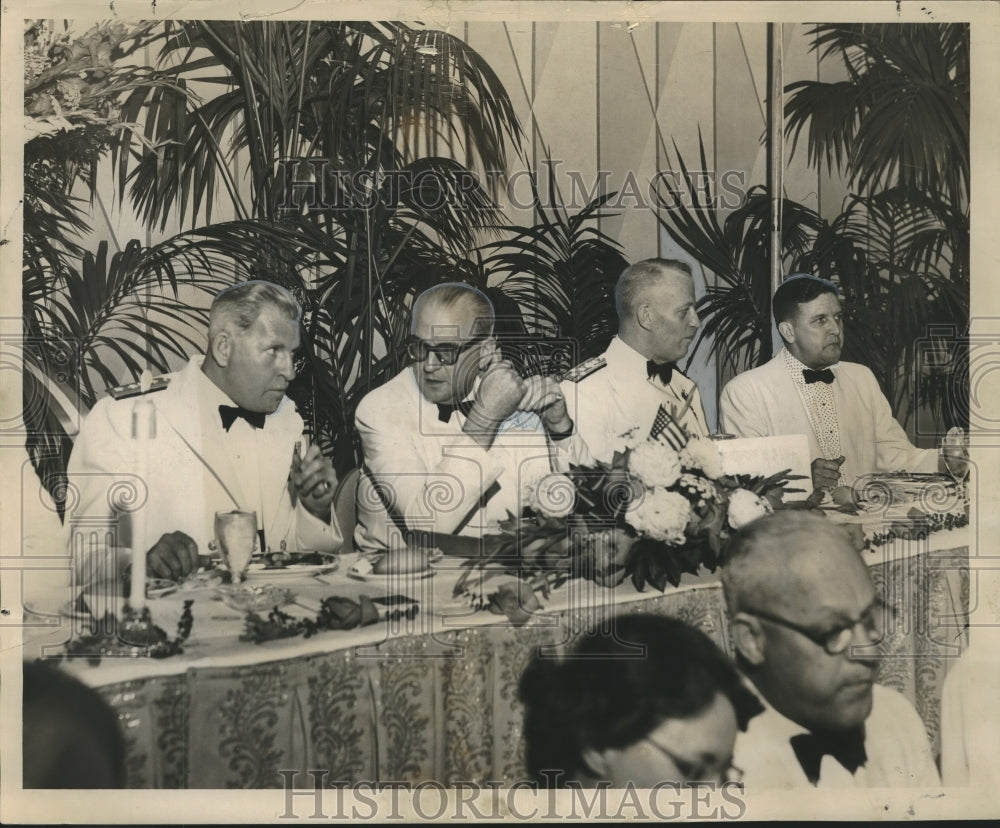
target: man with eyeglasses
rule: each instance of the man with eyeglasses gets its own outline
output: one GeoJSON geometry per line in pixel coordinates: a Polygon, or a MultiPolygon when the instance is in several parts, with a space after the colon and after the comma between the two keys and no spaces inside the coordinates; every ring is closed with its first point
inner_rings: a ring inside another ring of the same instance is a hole
{"type": "Polygon", "coordinates": [[[216,296],[210,309],[207,354],[193,357],[179,372],[155,381],[147,390],[138,383],[114,389],[88,413],[67,465],[71,492],[66,519],[79,585],[115,577],[129,562],[110,554],[105,561],[94,556],[83,543],[74,543],[74,524],[86,527],[88,520],[118,517],[116,547],[147,550],[147,575],[164,580],[181,580],[197,568],[199,555],[210,555],[216,511],[255,510],[262,547],[330,551],[340,547],[341,537],[331,506],[337,480],[331,463],[314,444],[300,454],[295,447],[305,444],[302,419],[285,393],[295,374],[294,355],[300,345],[301,307],[286,289],[265,281],[248,281],[225,289],[216,296]],[[140,444],[135,429],[135,402],[148,398],[155,435],[149,439],[145,481],[137,480],[140,444]],[[145,537],[132,537],[132,509],[143,502],[145,537]],[[135,486],[136,498],[113,503],[115,492],[126,495],[135,486]]]}
{"type": "Polygon", "coordinates": [[[446,282],[418,295],[412,310],[411,336],[406,345],[410,366],[361,400],[355,420],[364,451],[364,471],[359,484],[355,547],[364,552],[388,549],[397,533],[415,531],[480,536],[498,521],[521,512],[527,490],[544,475],[590,459],[574,428],[556,380],[540,376],[523,378],[501,357],[493,335],[494,311],[486,295],[466,284],[446,282]]]}
{"type": "MultiPolygon", "coordinates": [[[[572,415],[594,459],[610,463],[615,453],[649,437],[655,423],[663,422],[665,413],[689,436],[702,437],[709,433],[699,391],[695,383],[680,370],[677,364],[686,354],[699,328],[692,273],[688,264],[677,260],[651,259],[635,263],[624,271],[616,284],[615,299],[620,329],[604,353],[578,365],[564,377],[563,390],[572,415]]],[[[674,439],[678,446],[687,441],[673,427],[662,432],[668,440],[674,439]]]]}
{"type": "Polygon", "coordinates": [[[899,693],[876,683],[881,644],[896,626],[891,612],[882,604],[866,567],[842,528],[818,513],[786,510],[763,517],[740,530],[731,542],[722,577],[737,665],[765,703],[765,712],[752,720],[746,733],[738,736],[733,761],[743,769],[747,791],[803,787],[932,787],[940,784],[922,721],[910,703],[899,693]]]}
{"type": "Polygon", "coordinates": [[[720,399],[720,428],[741,438],[801,434],[808,436],[814,489],[823,491],[853,484],[858,476],[875,472],[917,472],[951,471],[963,477],[969,459],[964,447],[944,441],[940,458],[936,449],[914,447],[895,417],[871,370],[864,365],[840,360],[845,335],[839,288],[832,282],[810,274],[788,275],[776,291],[772,300],[774,320],[785,347],[766,364],[736,376],[724,387],[720,399]]]}

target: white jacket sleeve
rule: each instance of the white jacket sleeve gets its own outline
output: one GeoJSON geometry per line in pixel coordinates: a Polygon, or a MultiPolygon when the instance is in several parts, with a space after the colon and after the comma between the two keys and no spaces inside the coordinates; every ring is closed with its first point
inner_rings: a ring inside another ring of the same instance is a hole
{"type": "Polygon", "coordinates": [[[936,449],[919,449],[911,443],[904,430],[895,418],[888,401],[882,392],[873,374],[867,370],[866,379],[872,386],[873,413],[878,469],[884,471],[934,472],[938,470],[938,454],[936,449]]]}

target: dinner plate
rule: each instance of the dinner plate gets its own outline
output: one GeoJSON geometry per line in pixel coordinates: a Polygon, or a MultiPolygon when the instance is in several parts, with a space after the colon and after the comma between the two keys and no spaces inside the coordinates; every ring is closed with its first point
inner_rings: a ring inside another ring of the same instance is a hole
{"type": "Polygon", "coordinates": [[[255,562],[250,564],[246,574],[246,580],[254,580],[290,577],[305,577],[332,572],[339,568],[339,557],[331,555],[328,562],[320,564],[304,564],[290,563],[282,567],[270,566],[263,562],[255,562]]]}
{"type": "Polygon", "coordinates": [[[254,587],[250,586],[223,585],[216,588],[215,593],[229,608],[244,612],[262,612],[276,606],[280,607],[293,603],[296,598],[295,593],[288,589],[270,585],[266,585],[254,587]]]}
{"type": "Polygon", "coordinates": [[[374,562],[380,558],[380,553],[371,556],[359,558],[352,566],[347,569],[347,575],[354,579],[366,582],[381,582],[390,577],[395,579],[410,578],[415,581],[425,579],[435,575],[434,569],[430,568],[421,571],[401,573],[393,573],[389,572],[375,573],[373,569],[374,562]]]}

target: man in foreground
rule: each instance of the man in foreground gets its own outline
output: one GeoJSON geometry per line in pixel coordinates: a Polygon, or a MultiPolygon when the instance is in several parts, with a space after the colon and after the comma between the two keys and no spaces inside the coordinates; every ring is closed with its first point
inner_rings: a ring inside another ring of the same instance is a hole
{"type": "Polygon", "coordinates": [[[569,462],[588,462],[586,448],[576,434],[557,382],[539,375],[523,380],[499,354],[493,334],[494,312],[486,295],[466,284],[448,283],[435,286],[421,294],[414,303],[407,353],[413,364],[361,400],[356,412],[356,425],[363,444],[365,471],[359,484],[355,545],[363,552],[387,549],[395,532],[419,531],[480,536],[498,521],[520,514],[533,484],[552,470],[565,470],[569,462]]]}
{"type": "Polygon", "coordinates": [[[880,643],[892,627],[891,610],[881,603],[865,565],[839,525],[813,512],[780,511],[745,526],[733,539],[722,576],[737,664],[765,703],[765,712],[754,718],[736,743],[733,763],[744,770],[747,791],[803,787],[922,787],[940,785],[921,719],[903,695],[875,683],[880,643]]]}
{"type": "Polygon", "coordinates": [[[691,267],[677,260],[651,259],[635,263],[624,271],[614,290],[620,331],[603,354],[579,364],[566,375],[562,387],[571,414],[594,459],[610,463],[615,453],[648,437],[662,409],[690,436],[707,436],[709,432],[697,386],[675,364],[685,356],[699,327],[691,267]]]}
{"type": "MultiPolygon", "coordinates": [[[[766,364],[735,377],[724,387],[720,400],[720,426],[723,431],[744,437],[804,434],[808,437],[814,489],[829,489],[853,483],[858,476],[869,473],[901,471],[920,472],[945,471],[944,454],[939,462],[937,449],[919,449],[912,445],[896,419],[872,372],[864,365],[839,361],[845,336],[839,292],[833,282],[803,273],[787,277],[773,297],[773,314],[785,347],[766,364]]],[[[955,471],[964,475],[965,460],[955,457],[955,471]]]]}
{"type": "Polygon", "coordinates": [[[251,281],[228,288],[216,296],[210,311],[207,355],[197,356],[156,391],[146,391],[156,435],[148,440],[148,457],[143,457],[143,442],[135,437],[138,395],[126,394],[102,399],[86,417],[68,463],[69,485],[77,498],[65,516],[79,585],[119,575],[128,561],[99,555],[89,548],[89,526],[111,519],[117,523],[117,546],[146,551],[148,576],[179,580],[198,567],[198,555],[209,555],[216,511],[255,510],[264,548],[331,550],[340,546],[340,533],[330,510],[336,481],[332,466],[314,444],[301,457],[294,451],[297,443],[304,444],[303,422],[285,392],[295,373],[292,357],[300,344],[300,306],[286,290],[269,282],[251,281]],[[135,537],[135,517],[142,508],[144,536],[135,537]]]}

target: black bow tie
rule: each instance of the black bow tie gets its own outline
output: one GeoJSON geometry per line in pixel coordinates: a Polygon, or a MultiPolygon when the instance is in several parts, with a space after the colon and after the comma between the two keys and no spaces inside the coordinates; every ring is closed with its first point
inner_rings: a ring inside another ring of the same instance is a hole
{"type": "Polygon", "coordinates": [[[244,419],[250,425],[254,428],[260,429],[264,427],[266,415],[262,412],[257,412],[251,411],[239,406],[219,405],[219,412],[223,428],[228,432],[235,421],[240,418],[244,419]]]}
{"type": "Polygon", "coordinates": [[[669,385],[673,372],[676,368],[676,362],[657,363],[652,360],[648,360],[646,364],[648,378],[658,376],[664,385],[669,385]]]}
{"type": "Polygon", "coordinates": [[[791,746],[810,783],[814,786],[818,783],[821,763],[824,755],[829,754],[853,775],[857,769],[866,763],[867,755],[864,746],[864,727],[858,727],[850,730],[819,733],[807,733],[794,736],[790,739],[791,746]]]}
{"type": "Polygon", "coordinates": [[[803,373],[804,380],[806,384],[811,384],[817,382],[822,382],[826,384],[833,383],[835,376],[830,369],[815,370],[804,368],[803,373]]]}
{"type": "Polygon", "coordinates": [[[468,400],[455,404],[447,404],[441,403],[437,404],[438,412],[438,417],[440,421],[445,423],[449,422],[452,414],[457,410],[461,411],[466,417],[474,404],[474,400],[468,400]]]}

